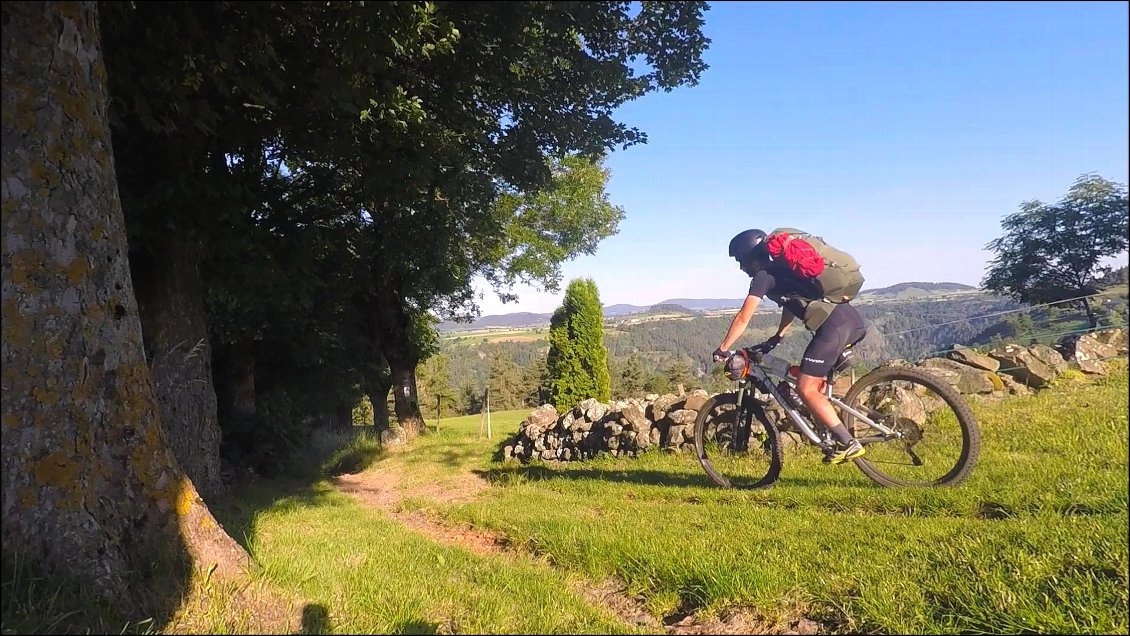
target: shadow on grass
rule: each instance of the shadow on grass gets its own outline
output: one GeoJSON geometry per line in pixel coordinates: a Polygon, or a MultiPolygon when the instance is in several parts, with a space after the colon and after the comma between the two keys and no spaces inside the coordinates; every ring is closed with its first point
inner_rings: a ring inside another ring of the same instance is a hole
{"type": "Polygon", "coordinates": [[[327,608],[321,604],[310,603],[306,605],[303,609],[302,613],[301,634],[325,634],[332,632],[332,625],[327,608]]]}
{"type": "Polygon", "coordinates": [[[503,483],[516,478],[532,481],[560,479],[582,481],[596,481],[679,487],[716,487],[705,474],[697,475],[690,473],[676,473],[658,470],[629,468],[623,469],[610,469],[568,466],[559,468],[554,468],[541,464],[521,465],[507,464],[473,472],[492,483],[503,483]]]}
{"type": "Polygon", "coordinates": [[[328,478],[362,471],[374,464],[386,453],[379,445],[379,436],[369,427],[356,427],[349,434],[335,437],[334,443],[312,443],[296,461],[285,476],[248,479],[232,484],[226,497],[209,505],[213,515],[228,534],[252,554],[256,517],[264,511],[281,506],[293,508],[323,505],[331,494],[321,483],[328,478]]]}
{"type": "Polygon", "coordinates": [[[445,465],[459,465],[480,456],[482,450],[471,443],[449,442],[442,447],[436,446],[415,452],[403,459],[404,463],[409,466],[434,463],[438,460],[445,465]]]}

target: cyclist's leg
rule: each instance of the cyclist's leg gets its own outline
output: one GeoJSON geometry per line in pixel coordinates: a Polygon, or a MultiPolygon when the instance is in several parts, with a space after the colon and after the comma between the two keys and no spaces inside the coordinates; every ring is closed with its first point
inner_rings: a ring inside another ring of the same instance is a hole
{"type": "MultiPolygon", "coordinates": [[[[847,304],[837,306],[816,332],[804,354],[798,379],[798,393],[814,417],[827,428],[834,438],[844,446],[848,446],[853,441],[850,433],[843,425],[834,408],[821,391],[822,384],[840,354],[846,346],[861,341],[866,332],[862,319],[857,310],[847,304]]],[[[862,454],[862,449],[851,448],[854,455],[862,454]]]]}

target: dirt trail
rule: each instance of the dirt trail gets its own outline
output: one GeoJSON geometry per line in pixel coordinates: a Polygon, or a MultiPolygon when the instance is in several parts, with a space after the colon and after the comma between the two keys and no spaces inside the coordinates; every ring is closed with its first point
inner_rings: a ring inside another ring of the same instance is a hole
{"type": "MultiPolygon", "coordinates": [[[[399,504],[405,498],[420,498],[445,503],[470,502],[490,485],[476,474],[465,474],[446,484],[407,485],[400,477],[397,466],[390,462],[378,469],[335,477],[333,483],[338,489],[355,497],[364,504],[377,508],[406,527],[433,541],[461,547],[481,556],[544,560],[520,546],[511,545],[503,535],[465,525],[457,527],[436,519],[420,511],[403,511],[399,504]]],[[[681,634],[816,634],[821,632],[818,624],[805,618],[789,621],[788,625],[773,625],[760,620],[751,612],[740,610],[725,612],[722,616],[701,620],[693,613],[679,612],[658,620],[648,612],[642,600],[631,595],[622,581],[611,578],[600,582],[586,581],[573,585],[573,590],[592,604],[602,608],[625,622],[653,633],[681,634]]]]}

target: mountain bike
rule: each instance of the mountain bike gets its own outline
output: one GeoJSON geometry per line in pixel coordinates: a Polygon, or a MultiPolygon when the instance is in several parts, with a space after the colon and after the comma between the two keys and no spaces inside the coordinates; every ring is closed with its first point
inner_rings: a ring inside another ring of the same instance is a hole
{"type": "MultiPolygon", "coordinates": [[[[852,461],[872,481],[887,487],[953,486],[966,479],[976,464],[980,449],[980,431],[971,408],[955,389],[941,379],[919,368],[883,365],[860,378],[840,397],[832,394],[836,376],[848,368],[853,358],[851,346],[842,352],[824,382],[823,393],[837,409],[844,424],[866,450],[865,455],[852,461]]],[[[762,488],[770,486],[779,478],[785,456],[781,436],[796,432],[805,443],[819,448],[828,458],[836,445],[826,428],[810,415],[796,392],[796,376],[800,369],[752,347],[733,352],[727,363],[727,377],[738,382],[736,391],[714,395],[701,408],[695,424],[695,444],[698,460],[713,482],[725,488],[762,488]]]]}

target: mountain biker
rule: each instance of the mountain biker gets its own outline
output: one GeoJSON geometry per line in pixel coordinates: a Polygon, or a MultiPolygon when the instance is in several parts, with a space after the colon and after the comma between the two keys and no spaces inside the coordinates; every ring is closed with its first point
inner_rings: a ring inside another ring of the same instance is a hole
{"type": "Polygon", "coordinates": [[[734,236],[729,245],[729,253],[752,280],[742,307],[733,319],[724,339],[713,355],[716,362],[728,358],[730,348],[746,329],[761,299],[767,296],[783,309],[776,335],[753,348],[764,353],[771,351],[780,343],[792,322],[799,317],[814,334],[812,340],[804,352],[797,383],[797,393],[812,415],[825,426],[838,444],[825,459],[826,463],[839,464],[865,455],[865,449],[852,436],[821,389],[830,370],[845,348],[862,340],[867,332],[860,313],[848,303],[831,303],[824,300],[818,288],[795,275],[784,263],[771,259],[766,248],[767,233],[752,228],[734,236]]]}

